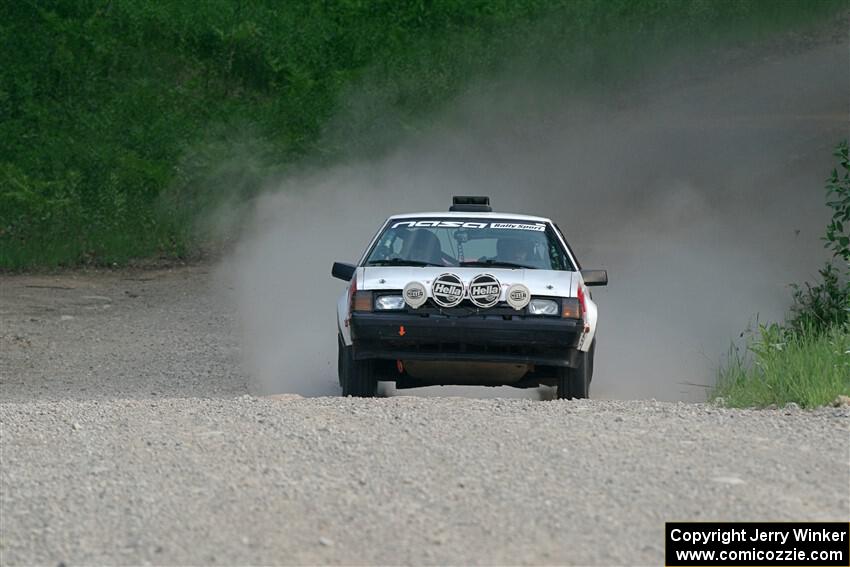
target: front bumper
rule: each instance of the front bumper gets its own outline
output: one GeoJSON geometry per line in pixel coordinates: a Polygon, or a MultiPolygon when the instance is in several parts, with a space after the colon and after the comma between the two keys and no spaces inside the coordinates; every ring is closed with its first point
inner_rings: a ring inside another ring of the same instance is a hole
{"type": "Polygon", "coordinates": [[[518,363],[551,366],[577,366],[577,344],[584,325],[579,320],[555,318],[493,315],[478,315],[463,317],[436,315],[426,316],[404,312],[354,312],[350,322],[353,341],[353,354],[355,359],[493,362],[518,363]]]}

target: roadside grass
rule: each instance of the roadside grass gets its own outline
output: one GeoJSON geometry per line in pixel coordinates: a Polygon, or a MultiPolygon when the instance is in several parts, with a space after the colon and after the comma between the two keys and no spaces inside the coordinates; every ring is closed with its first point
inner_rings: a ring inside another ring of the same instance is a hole
{"type": "Polygon", "coordinates": [[[840,395],[850,395],[850,326],[835,326],[820,332],[809,327],[798,330],[791,330],[776,324],[761,327],[750,337],[743,353],[734,347],[731,351],[728,363],[720,372],[714,397],[722,397],[728,407],[761,407],[773,405],[782,406],[790,402],[796,403],[805,409],[829,404],[840,395]]]}

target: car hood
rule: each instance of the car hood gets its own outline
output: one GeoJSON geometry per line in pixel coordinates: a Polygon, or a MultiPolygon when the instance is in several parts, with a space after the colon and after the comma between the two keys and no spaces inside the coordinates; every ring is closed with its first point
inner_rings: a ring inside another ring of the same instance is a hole
{"type": "Polygon", "coordinates": [[[357,288],[361,290],[401,290],[408,282],[417,281],[422,283],[431,295],[430,287],[434,279],[445,273],[456,274],[467,286],[471,279],[480,274],[489,274],[498,279],[504,291],[512,284],[524,284],[532,295],[539,295],[563,297],[575,297],[573,276],[576,272],[529,269],[514,269],[479,267],[410,267],[388,266],[386,267],[363,267],[358,270],[357,288]]]}

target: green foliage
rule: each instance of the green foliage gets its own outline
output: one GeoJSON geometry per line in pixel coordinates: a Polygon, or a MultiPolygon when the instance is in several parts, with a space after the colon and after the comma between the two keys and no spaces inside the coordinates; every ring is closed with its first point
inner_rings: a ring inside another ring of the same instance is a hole
{"type": "Polygon", "coordinates": [[[819,271],[822,281],[814,285],[806,283],[804,287],[795,286],[791,318],[788,323],[792,329],[810,328],[819,332],[850,322],[850,161],[848,161],[848,146],[846,140],[839,143],[834,153],[844,174],[839,175],[839,170],[834,168],[826,183],[827,205],[832,209],[833,214],[825,235],[826,246],[832,249],[834,260],[819,271]]]}
{"type": "Polygon", "coordinates": [[[850,322],[850,280],[830,263],[819,271],[822,281],[814,285],[807,283],[802,287],[794,286],[794,303],[792,307],[792,316],[789,321],[789,326],[794,329],[809,328],[816,332],[824,332],[834,326],[840,326],[850,322]]]}
{"type": "Polygon", "coordinates": [[[723,398],[728,406],[735,407],[767,406],[774,404],[780,406],[792,402],[808,408],[829,404],[840,395],[850,395],[850,328],[836,326],[823,331],[805,327],[794,329],[773,324],[760,327],[758,333],[750,337],[744,355],[736,349],[731,352],[729,363],[721,372],[715,394],[723,398]]]}
{"type": "Polygon", "coordinates": [[[848,143],[846,139],[837,146],[834,154],[839,160],[839,166],[843,172],[839,174],[838,168],[834,169],[827,181],[827,192],[828,200],[827,205],[833,209],[833,215],[825,235],[826,246],[832,249],[834,257],[843,261],[845,265],[850,265],[850,159],[848,159],[848,143]]]}
{"type": "Polygon", "coordinates": [[[128,0],[42,0],[0,3],[0,268],[125,261],[138,256],[180,256],[195,242],[192,220],[223,199],[241,199],[259,190],[264,180],[302,159],[334,160],[344,155],[382,151],[397,136],[428,121],[432,113],[480,76],[499,76],[510,62],[530,75],[546,74],[576,85],[622,80],[671,46],[758,35],[832,14],[846,6],[844,0],[766,2],[729,0],[527,0],[413,1],[377,0],[279,1],[209,0],[204,2],[128,0]]]}
{"type": "Polygon", "coordinates": [[[795,286],[791,318],[783,325],[759,326],[758,332],[748,335],[744,355],[734,346],[726,365],[721,371],[714,395],[722,397],[732,406],[761,406],[793,402],[809,407],[826,404],[842,394],[850,394],[850,269],[847,233],[843,225],[850,217],[850,170],[847,142],[843,141],[837,147],[834,155],[839,158],[844,174],[840,176],[836,168],[827,180],[827,205],[834,211],[824,239],[833,252],[834,260],[819,271],[822,281],[814,285],[795,286]]]}

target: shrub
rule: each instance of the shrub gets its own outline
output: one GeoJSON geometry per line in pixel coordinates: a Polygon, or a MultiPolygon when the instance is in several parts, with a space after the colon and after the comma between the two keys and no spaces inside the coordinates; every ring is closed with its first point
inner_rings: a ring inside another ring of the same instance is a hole
{"type": "Polygon", "coordinates": [[[826,182],[827,205],[834,211],[823,240],[833,253],[833,261],[819,271],[822,281],[814,285],[795,286],[791,316],[785,325],[760,325],[757,331],[748,335],[743,353],[736,347],[731,348],[729,359],[720,372],[714,395],[722,397],[732,406],[761,406],[794,402],[807,408],[828,403],[840,395],[850,395],[850,263],[848,229],[850,225],[850,167],[847,142],[843,141],[836,147],[836,152],[843,174],[836,167],[826,182]]]}
{"type": "Polygon", "coordinates": [[[831,248],[835,258],[843,261],[845,269],[850,265],[850,159],[848,159],[848,142],[845,140],[838,144],[834,154],[839,160],[840,173],[838,168],[833,169],[826,186],[828,199],[827,204],[834,211],[824,239],[826,242],[825,247],[831,248]]]}
{"type": "Polygon", "coordinates": [[[834,153],[839,160],[840,173],[838,168],[834,169],[826,182],[827,205],[832,209],[833,214],[823,239],[826,247],[831,248],[834,259],[819,271],[822,281],[814,285],[795,286],[792,314],[788,324],[795,329],[810,329],[816,332],[822,332],[836,326],[840,327],[850,321],[850,160],[848,160],[848,145],[846,140],[838,144],[834,153]]]}
{"type": "Polygon", "coordinates": [[[805,326],[793,329],[776,324],[760,327],[757,333],[750,336],[743,354],[736,349],[732,350],[727,366],[720,373],[715,395],[723,397],[727,405],[734,407],[766,406],[774,404],[781,406],[792,401],[804,407],[814,407],[830,403],[840,395],[850,395],[850,328],[836,326],[823,330],[805,326]]]}

